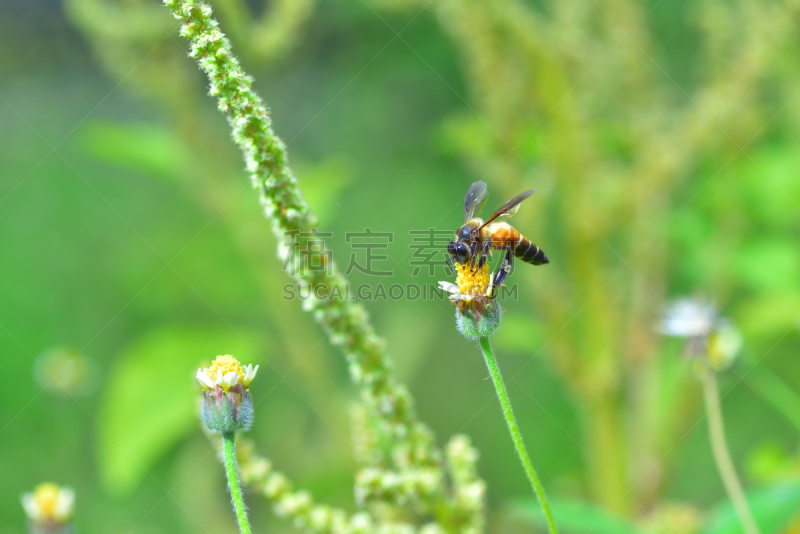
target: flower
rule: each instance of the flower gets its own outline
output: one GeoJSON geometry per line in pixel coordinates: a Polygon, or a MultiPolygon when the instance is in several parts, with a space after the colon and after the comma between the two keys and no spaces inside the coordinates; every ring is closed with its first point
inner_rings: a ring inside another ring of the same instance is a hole
{"type": "Polygon", "coordinates": [[[21,500],[27,516],[31,524],[38,527],[56,527],[67,524],[73,515],[75,498],[74,491],[68,488],[63,488],[53,483],[44,483],[35,488],[33,492],[24,494],[21,500]]]}
{"type": "Polygon", "coordinates": [[[244,368],[233,356],[227,355],[217,357],[210,367],[205,369],[198,369],[196,377],[205,390],[212,390],[220,386],[227,393],[234,385],[241,384],[245,389],[249,387],[250,382],[254,379],[257,373],[259,366],[248,365],[244,368]]]}
{"type": "Polygon", "coordinates": [[[675,301],[666,308],[660,326],[659,331],[664,335],[680,337],[704,337],[711,333],[718,318],[718,312],[713,302],[701,299],[683,298],[675,301]]]}
{"type": "Polygon", "coordinates": [[[677,300],[666,308],[658,329],[664,335],[687,338],[686,351],[689,356],[704,357],[712,369],[719,371],[728,367],[732,364],[742,345],[741,335],[730,320],[719,315],[716,305],[712,301],[693,298],[684,298],[677,300]]]}
{"type": "Polygon", "coordinates": [[[493,286],[493,276],[490,274],[488,264],[485,264],[478,268],[473,270],[468,263],[455,263],[457,285],[449,282],[441,281],[439,283],[441,289],[450,294],[449,298],[452,303],[457,306],[461,303],[468,307],[474,307],[479,306],[482,301],[491,298],[493,286]]]}
{"type": "Polygon", "coordinates": [[[204,398],[201,410],[201,417],[208,430],[217,433],[225,433],[240,430],[247,431],[252,425],[253,413],[252,402],[248,388],[251,382],[256,376],[259,366],[243,366],[237,359],[230,355],[221,355],[216,358],[210,367],[197,369],[196,377],[203,389],[204,398]]]}
{"type": "Polygon", "coordinates": [[[492,297],[493,289],[493,277],[490,273],[487,263],[473,270],[468,263],[453,263],[456,270],[456,284],[443,281],[439,282],[440,288],[449,294],[450,301],[455,305],[463,309],[470,308],[480,311],[484,306],[486,301],[492,297]]]}
{"type": "Polygon", "coordinates": [[[443,281],[439,281],[440,289],[449,294],[449,299],[456,308],[457,329],[467,338],[473,340],[492,334],[499,327],[501,311],[495,300],[495,291],[502,283],[508,273],[506,261],[497,273],[490,273],[487,261],[475,269],[468,263],[453,262],[456,272],[456,284],[443,281]],[[495,282],[499,279],[500,283],[495,282]]]}

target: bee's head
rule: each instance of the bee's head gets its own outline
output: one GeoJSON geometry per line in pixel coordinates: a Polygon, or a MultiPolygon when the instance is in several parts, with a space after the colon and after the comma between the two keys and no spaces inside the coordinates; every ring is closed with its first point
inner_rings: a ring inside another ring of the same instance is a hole
{"type": "Polygon", "coordinates": [[[470,252],[468,247],[464,244],[460,242],[455,242],[451,241],[449,244],[447,249],[449,254],[453,257],[456,262],[461,263],[467,263],[470,258],[470,252]]]}

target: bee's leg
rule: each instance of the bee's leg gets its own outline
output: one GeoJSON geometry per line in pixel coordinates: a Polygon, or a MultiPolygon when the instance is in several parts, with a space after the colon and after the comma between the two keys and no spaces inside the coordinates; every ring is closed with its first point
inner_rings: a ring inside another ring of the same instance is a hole
{"type": "Polygon", "coordinates": [[[514,252],[510,249],[508,249],[505,260],[506,264],[505,268],[509,273],[510,274],[513,272],[514,268],[514,261],[515,256],[514,252]]]}
{"type": "Polygon", "coordinates": [[[477,251],[478,241],[471,241],[469,246],[470,246],[471,255],[470,262],[470,270],[475,273],[476,267],[477,251]]]}
{"type": "Polygon", "coordinates": [[[513,269],[513,260],[514,256],[512,250],[507,249],[505,257],[502,262],[500,267],[494,277],[491,297],[494,297],[498,289],[503,283],[513,269]]]}
{"type": "Polygon", "coordinates": [[[445,260],[446,265],[449,267],[453,276],[456,276],[456,271],[453,264],[454,263],[454,259],[452,257],[448,256],[445,260]]]}
{"type": "Polygon", "coordinates": [[[488,259],[491,252],[491,243],[490,241],[486,241],[483,245],[482,257],[481,258],[482,262],[480,266],[481,268],[483,265],[487,260],[488,259]]]}
{"type": "MultiPolygon", "coordinates": [[[[480,244],[481,250],[480,250],[478,263],[476,267],[474,265],[472,271],[474,272],[482,268],[486,262],[489,256],[490,250],[490,242],[486,242],[480,244]]],[[[475,247],[476,251],[479,245],[477,242],[475,247]]]]}

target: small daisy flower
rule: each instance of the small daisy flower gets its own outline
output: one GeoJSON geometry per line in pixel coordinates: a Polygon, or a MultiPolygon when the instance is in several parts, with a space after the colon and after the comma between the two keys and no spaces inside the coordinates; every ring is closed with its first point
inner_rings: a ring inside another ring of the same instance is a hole
{"type": "Polygon", "coordinates": [[[443,281],[439,282],[440,288],[450,294],[449,299],[455,304],[461,302],[470,303],[470,305],[476,305],[482,299],[488,299],[492,292],[493,287],[492,282],[493,276],[490,274],[488,264],[484,264],[482,267],[472,270],[469,264],[454,263],[456,271],[456,284],[443,281]]]}
{"type": "Polygon", "coordinates": [[[253,414],[252,402],[248,388],[251,382],[256,376],[259,366],[248,365],[244,367],[235,357],[228,355],[223,355],[217,357],[210,367],[197,369],[196,378],[204,390],[204,399],[201,411],[201,417],[205,425],[210,431],[218,433],[232,432],[236,430],[249,430],[252,424],[253,414]]]}
{"type": "Polygon", "coordinates": [[[674,302],[666,308],[658,331],[665,335],[679,337],[704,337],[709,335],[712,331],[718,318],[718,311],[713,302],[701,299],[683,298],[674,302]]]}
{"type": "MultiPolygon", "coordinates": [[[[449,294],[449,300],[456,308],[457,329],[468,339],[475,339],[492,334],[499,326],[501,309],[495,301],[496,280],[499,273],[491,274],[487,261],[480,267],[473,268],[469,263],[462,263],[454,262],[456,273],[456,284],[444,281],[439,282],[440,289],[449,294]]],[[[505,269],[505,265],[500,269],[505,269]]]]}
{"type": "Polygon", "coordinates": [[[29,521],[32,532],[42,533],[49,532],[67,532],[69,523],[74,511],[75,495],[72,489],[60,487],[52,483],[43,483],[29,493],[24,494],[21,501],[29,521]]]}
{"type": "Polygon", "coordinates": [[[666,308],[658,330],[665,335],[686,338],[686,354],[692,357],[703,357],[714,370],[723,370],[732,364],[742,345],[741,335],[729,319],[721,317],[715,304],[708,300],[689,298],[681,298],[666,308]]]}

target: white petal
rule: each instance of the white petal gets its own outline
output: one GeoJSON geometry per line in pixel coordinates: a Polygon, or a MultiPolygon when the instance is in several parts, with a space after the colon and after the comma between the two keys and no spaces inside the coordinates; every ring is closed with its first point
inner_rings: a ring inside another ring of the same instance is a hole
{"type": "Polygon", "coordinates": [[[54,512],[55,517],[63,521],[69,519],[72,515],[74,507],[75,497],[74,491],[68,488],[61,488],[55,507],[54,512]]]}
{"type": "Polygon", "coordinates": [[[440,290],[441,289],[449,293],[460,293],[458,286],[449,282],[443,281],[439,281],[440,290]]]}
{"type": "Polygon", "coordinates": [[[41,519],[41,511],[39,507],[33,494],[31,493],[27,493],[23,495],[21,501],[24,509],[29,519],[33,521],[37,521],[41,519]]]}
{"type": "Polygon", "coordinates": [[[245,375],[243,379],[243,383],[245,387],[248,387],[251,382],[255,377],[257,373],[259,367],[257,364],[254,368],[251,364],[245,367],[245,375]]]}
{"type": "Polygon", "coordinates": [[[202,369],[198,369],[196,377],[199,382],[206,388],[213,389],[214,383],[208,375],[206,371],[202,369]]]}
{"type": "Polygon", "coordinates": [[[224,375],[224,376],[221,382],[223,389],[227,391],[229,389],[237,383],[238,383],[239,377],[238,373],[236,371],[232,371],[224,375]]]}
{"type": "Polygon", "coordinates": [[[714,327],[717,317],[717,310],[713,303],[697,299],[681,299],[671,304],[664,312],[663,317],[658,329],[663,335],[682,337],[700,337],[709,335],[714,327]]]}
{"type": "Polygon", "coordinates": [[[484,294],[485,297],[489,297],[491,294],[493,290],[494,284],[494,277],[490,275],[490,281],[484,294]]]}
{"type": "Polygon", "coordinates": [[[214,381],[215,385],[219,385],[223,384],[223,375],[222,371],[218,369],[217,371],[217,375],[214,379],[214,381]]]}
{"type": "Polygon", "coordinates": [[[244,366],[243,371],[244,369],[243,382],[244,386],[246,387],[248,386],[251,379],[252,369],[252,365],[249,364],[244,366]]]}

